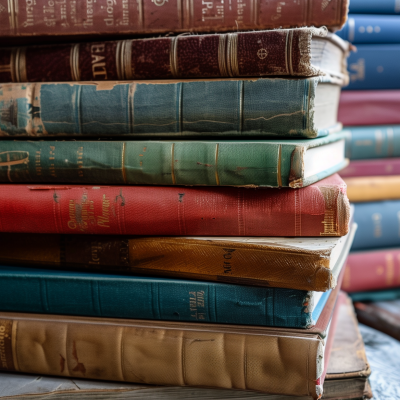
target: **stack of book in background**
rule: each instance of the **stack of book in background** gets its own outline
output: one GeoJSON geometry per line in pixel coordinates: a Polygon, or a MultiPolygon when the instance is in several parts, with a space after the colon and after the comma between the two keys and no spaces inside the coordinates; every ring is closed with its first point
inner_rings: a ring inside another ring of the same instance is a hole
{"type": "MultiPolygon", "coordinates": [[[[78,12],[75,3],[37,6],[18,10],[13,1],[8,3],[10,19],[3,18],[0,33],[21,46],[1,48],[1,81],[0,92],[0,183],[0,292],[1,370],[159,385],[196,386],[249,390],[308,398],[321,397],[333,341],[347,342],[341,335],[334,337],[338,323],[352,344],[360,339],[356,326],[342,315],[353,312],[349,303],[339,291],[355,230],[344,181],[335,173],[346,166],[345,137],[336,118],[341,86],[347,84],[346,58],[349,45],[327,30],[339,28],[346,19],[347,1],[317,1],[308,7],[299,2],[282,2],[225,4],[173,2],[144,0],[139,7],[128,1],[88,3],[78,12]],[[191,31],[232,30],[236,24],[242,29],[313,25],[319,27],[92,42],[82,41],[90,34],[123,34],[191,31]],[[66,41],[71,34],[81,42],[38,45],[39,41],[66,41]],[[26,38],[37,45],[22,47],[26,38]]],[[[362,347],[353,345],[349,354],[353,367],[344,369],[337,360],[328,369],[332,382],[326,398],[359,398],[370,395],[367,380],[369,370],[362,347]]]]}
{"type": "Polygon", "coordinates": [[[355,303],[356,308],[360,321],[392,335],[400,340],[400,302],[396,298],[400,297],[400,77],[400,10],[396,1],[352,0],[350,8],[350,13],[347,23],[338,35],[352,42],[357,48],[357,52],[350,54],[349,65],[351,83],[342,94],[340,106],[339,118],[347,127],[350,135],[346,144],[347,157],[351,159],[350,165],[340,173],[348,185],[349,200],[355,203],[355,220],[359,226],[348,262],[343,288],[352,293],[353,300],[364,301],[375,301],[375,303],[355,303]]]}

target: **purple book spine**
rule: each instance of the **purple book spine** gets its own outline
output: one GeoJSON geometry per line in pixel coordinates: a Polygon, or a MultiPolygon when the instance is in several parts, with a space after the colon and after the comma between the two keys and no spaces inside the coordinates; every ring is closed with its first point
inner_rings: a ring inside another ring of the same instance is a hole
{"type": "Polygon", "coordinates": [[[392,159],[385,159],[363,160],[357,160],[351,161],[349,165],[340,172],[341,177],[350,177],[373,176],[400,175],[400,158],[394,158],[392,159]]]}

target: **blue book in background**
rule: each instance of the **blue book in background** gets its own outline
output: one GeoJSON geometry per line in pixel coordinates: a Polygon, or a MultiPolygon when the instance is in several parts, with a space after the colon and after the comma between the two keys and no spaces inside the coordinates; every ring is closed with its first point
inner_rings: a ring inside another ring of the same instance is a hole
{"type": "Polygon", "coordinates": [[[348,19],[344,27],[337,34],[338,36],[355,44],[381,44],[400,43],[400,16],[388,15],[349,15],[348,19]]]}
{"type": "Polygon", "coordinates": [[[128,276],[119,276],[91,273],[55,271],[42,269],[0,266],[0,310],[4,311],[85,316],[196,322],[203,322],[299,328],[308,328],[315,325],[327,301],[331,291],[323,292],[304,291],[291,289],[254,287],[208,282],[128,276]]]}
{"type": "Polygon", "coordinates": [[[350,75],[350,84],[343,90],[352,90],[363,89],[367,90],[382,89],[400,89],[400,44],[388,44],[384,45],[380,44],[361,44],[357,46],[357,52],[352,52],[348,59],[348,68],[350,75]]]}
{"type": "Polygon", "coordinates": [[[344,130],[347,134],[345,147],[346,157],[352,160],[373,159],[395,157],[400,157],[400,125],[388,125],[384,126],[372,126],[348,127],[344,130]]]}
{"type": "Polygon", "coordinates": [[[373,302],[382,301],[386,301],[395,300],[400,298],[400,288],[398,289],[388,289],[377,291],[372,291],[358,292],[348,293],[353,301],[375,301],[373,302]]]}
{"type": "Polygon", "coordinates": [[[400,200],[361,203],[354,204],[355,209],[354,214],[354,220],[358,225],[358,229],[356,232],[351,250],[371,249],[375,248],[396,247],[400,246],[400,200]]]}
{"type": "Polygon", "coordinates": [[[400,14],[400,2],[397,0],[350,0],[349,11],[352,15],[354,13],[367,14],[400,14]]]}

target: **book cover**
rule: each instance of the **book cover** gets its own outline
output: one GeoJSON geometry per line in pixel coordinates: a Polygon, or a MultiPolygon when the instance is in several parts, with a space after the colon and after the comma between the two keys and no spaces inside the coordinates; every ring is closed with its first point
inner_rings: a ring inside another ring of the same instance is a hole
{"type": "Polygon", "coordinates": [[[280,29],[270,31],[242,32],[224,34],[188,35],[110,41],[12,47],[0,48],[0,82],[41,82],[150,79],[193,78],[281,75],[304,76],[324,75],[323,69],[340,76],[348,74],[344,68],[349,45],[323,28],[312,28],[280,29]]]}
{"type": "Polygon", "coordinates": [[[59,270],[94,271],[116,274],[116,273],[151,276],[158,276],[222,282],[257,286],[291,288],[302,290],[325,291],[336,286],[338,277],[350,248],[355,231],[355,225],[345,237],[335,238],[242,238],[200,237],[196,238],[184,237],[137,237],[89,235],[49,235],[0,233],[0,262],[4,265],[34,266],[59,270]]]}
{"type": "Polygon", "coordinates": [[[394,176],[378,176],[356,177],[349,177],[344,179],[347,185],[347,193],[348,197],[351,202],[372,202],[388,200],[395,200],[400,199],[400,178],[399,174],[394,176]]]}
{"type": "Polygon", "coordinates": [[[345,129],[346,135],[346,157],[352,160],[364,160],[395,157],[400,157],[400,125],[377,125],[372,126],[348,127],[345,129]]]}
{"type": "Polygon", "coordinates": [[[338,116],[338,120],[347,126],[362,125],[395,125],[400,124],[400,115],[398,112],[400,105],[400,90],[352,90],[350,91],[344,91],[341,93],[338,116]]]}
{"type": "Polygon", "coordinates": [[[0,313],[0,325],[5,338],[4,345],[4,361],[0,366],[1,370],[79,378],[97,379],[163,385],[200,386],[248,390],[257,390],[262,392],[312,397],[316,399],[322,395],[322,386],[326,371],[325,363],[330,354],[326,349],[332,347],[337,321],[338,307],[333,308],[337,295],[325,309],[325,315],[316,329],[305,330],[223,325],[197,324],[174,322],[152,322],[137,320],[124,320],[100,318],[74,317],[34,314],[0,313]],[[44,335],[46,340],[37,340],[44,335]]]}
{"type": "Polygon", "coordinates": [[[344,236],[349,228],[350,209],[344,181],[336,174],[300,190],[261,188],[231,188],[193,187],[109,186],[24,185],[3,185],[0,194],[0,232],[37,233],[57,233],[158,236],[344,236]]]}
{"type": "Polygon", "coordinates": [[[69,83],[16,83],[0,84],[0,106],[2,110],[0,120],[0,136],[48,137],[77,135],[108,138],[128,135],[132,137],[183,136],[235,136],[314,137],[327,135],[333,129],[338,129],[337,111],[341,80],[327,77],[313,77],[300,79],[266,78],[164,81],[130,81],[126,82],[112,81],[69,83]]]}
{"type": "Polygon", "coordinates": [[[390,289],[378,290],[374,291],[368,290],[369,291],[350,292],[348,293],[354,302],[368,302],[389,301],[396,300],[400,298],[400,288],[388,288],[390,289]]]}
{"type": "Polygon", "coordinates": [[[351,3],[349,7],[349,13],[372,14],[400,14],[400,6],[398,0],[381,0],[377,1],[373,0],[351,0],[351,3]]]}
{"type": "Polygon", "coordinates": [[[400,158],[385,158],[381,159],[377,159],[355,160],[351,161],[347,167],[340,171],[340,176],[344,178],[353,177],[383,176],[400,175],[400,158]]]}
{"type": "Polygon", "coordinates": [[[400,200],[383,201],[359,203],[355,203],[354,221],[358,224],[358,229],[353,242],[352,250],[371,249],[395,247],[400,245],[400,238],[399,234],[400,228],[400,200]]]}
{"type": "Polygon", "coordinates": [[[172,185],[243,186],[256,187],[261,186],[298,188],[312,184],[338,171],[349,163],[344,157],[346,133],[339,132],[322,138],[303,140],[199,140],[93,141],[3,141],[0,150],[0,183],[44,183],[111,184],[172,185]]]}
{"type": "Polygon", "coordinates": [[[379,44],[400,43],[400,20],[399,16],[391,15],[362,15],[352,14],[349,17],[344,27],[338,32],[338,36],[355,44],[379,44]]]}
{"type": "Polygon", "coordinates": [[[400,44],[358,44],[356,52],[351,53],[348,59],[348,67],[350,75],[350,84],[343,89],[345,90],[373,90],[400,89],[400,82],[398,78],[398,72],[400,68],[400,44]]]}
{"type": "Polygon", "coordinates": [[[349,254],[346,264],[345,273],[342,285],[342,289],[348,292],[355,292],[396,288],[400,286],[400,249],[393,248],[383,249],[356,251],[349,254]]]}
{"type": "Polygon", "coordinates": [[[348,0],[332,0],[321,6],[320,2],[290,0],[285,2],[274,0],[266,2],[258,0],[246,0],[228,3],[221,0],[203,2],[176,0],[172,1],[164,0],[116,0],[112,2],[104,0],[80,4],[74,3],[50,3],[43,0],[37,0],[33,5],[27,3],[22,6],[15,0],[0,0],[0,6],[5,11],[0,13],[0,37],[45,37],[49,35],[62,36],[126,35],[177,32],[190,32],[254,30],[302,26],[326,26],[334,30],[340,28],[346,20],[348,8],[348,0]]]}

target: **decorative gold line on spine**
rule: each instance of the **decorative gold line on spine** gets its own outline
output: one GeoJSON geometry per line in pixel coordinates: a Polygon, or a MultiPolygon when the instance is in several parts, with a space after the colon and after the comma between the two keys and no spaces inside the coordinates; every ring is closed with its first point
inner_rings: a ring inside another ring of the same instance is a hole
{"type": "Polygon", "coordinates": [[[172,76],[176,78],[179,77],[178,68],[177,55],[177,51],[178,37],[180,36],[176,36],[171,38],[170,60],[170,67],[172,76]]]}
{"type": "Polygon", "coordinates": [[[176,185],[176,182],[174,170],[174,149],[175,143],[172,143],[171,148],[171,172],[172,184],[175,185],[176,185]]]}
{"type": "Polygon", "coordinates": [[[287,50],[288,50],[289,69],[290,75],[293,75],[292,55],[293,51],[292,52],[293,36],[293,30],[290,30],[289,33],[289,45],[287,50]]]}
{"type": "Polygon", "coordinates": [[[27,82],[27,78],[26,63],[26,47],[20,47],[18,50],[18,56],[17,54],[18,61],[17,68],[18,78],[18,82],[27,82]]]}
{"type": "Polygon", "coordinates": [[[290,31],[287,31],[286,38],[285,56],[285,63],[286,73],[289,74],[288,60],[289,46],[288,48],[289,41],[289,37],[290,31]]]}
{"type": "Polygon", "coordinates": [[[14,4],[14,0],[8,0],[8,12],[9,16],[10,28],[14,30],[15,31],[18,24],[17,25],[16,10],[17,6],[14,4]]]}
{"type": "Polygon", "coordinates": [[[132,69],[132,40],[125,40],[123,44],[123,54],[124,58],[123,59],[124,67],[125,75],[124,73],[125,78],[123,79],[127,79],[129,80],[134,79],[134,75],[132,69]]]}
{"type": "Polygon", "coordinates": [[[11,74],[11,78],[12,82],[18,82],[17,79],[16,72],[17,68],[16,61],[16,55],[18,51],[18,48],[13,48],[11,54],[10,60],[10,64],[7,66],[2,66],[0,72],[10,72],[11,74]]]}
{"type": "Polygon", "coordinates": [[[126,144],[127,143],[123,142],[122,149],[122,157],[121,164],[122,174],[123,180],[126,185],[127,182],[126,177],[125,160],[126,144]]]}
{"type": "Polygon", "coordinates": [[[216,185],[220,186],[220,183],[218,171],[218,165],[219,147],[219,143],[216,143],[215,158],[215,175],[216,185]]]}
{"type": "Polygon", "coordinates": [[[233,77],[235,76],[239,76],[239,69],[237,55],[237,50],[238,34],[234,33],[231,33],[227,34],[227,69],[229,76],[233,77]]]}
{"type": "Polygon", "coordinates": [[[122,57],[123,52],[124,42],[123,40],[119,40],[117,43],[115,57],[116,62],[116,66],[117,76],[119,80],[124,80],[122,64],[123,60],[123,55],[122,57]]]}
{"type": "Polygon", "coordinates": [[[219,37],[218,57],[218,61],[220,74],[223,78],[224,77],[228,76],[226,64],[226,49],[227,35],[223,34],[220,34],[219,37]]]}
{"type": "Polygon", "coordinates": [[[185,15],[183,23],[183,28],[184,28],[192,26],[193,14],[193,6],[192,1],[188,0],[186,0],[185,3],[185,15]]]}
{"type": "Polygon", "coordinates": [[[258,20],[259,16],[259,3],[261,3],[257,0],[251,0],[251,4],[252,12],[253,16],[252,17],[254,26],[258,26],[259,24],[258,20]]]}
{"type": "Polygon", "coordinates": [[[143,0],[137,0],[138,18],[138,24],[141,30],[143,30],[144,26],[144,22],[143,7],[143,0]]]}
{"type": "Polygon", "coordinates": [[[71,46],[70,59],[70,64],[72,80],[75,81],[80,81],[79,60],[79,44],[75,44],[71,46]]]}
{"type": "Polygon", "coordinates": [[[279,145],[278,150],[278,158],[277,175],[277,182],[279,187],[282,187],[281,167],[281,149],[282,145],[279,145]]]}
{"type": "Polygon", "coordinates": [[[177,0],[177,11],[180,27],[183,28],[183,23],[182,6],[182,0],[177,0]]]}

